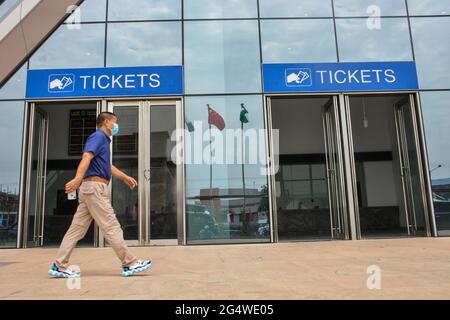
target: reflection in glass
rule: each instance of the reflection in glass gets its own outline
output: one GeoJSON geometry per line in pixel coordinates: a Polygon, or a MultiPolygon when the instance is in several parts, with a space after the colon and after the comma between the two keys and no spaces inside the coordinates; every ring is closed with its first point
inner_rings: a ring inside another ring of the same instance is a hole
{"type": "Polygon", "coordinates": [[[185,23],[185,59],[186,93],[238,93],[242,92],[251,93],[261,91],[260,63],[258,27],[258,21],[191,21],[185,23]]]}
{"type": "Polygon", "coordinates": [[[336,20],[338,43],[340,59],[345,62],[356,61],[408,61],[412,60],[412,52],[407,18],[381,18],[381,24],[379,29],[369,29],[367,25],[368,20],[362,18],[356,19],[340,19],[336,20]]]}
{"type": "Polygon", "coordinates": [[[104,51],[105,29],[104,24],[82,24],[79,29],[69,29],[70,25],[63,25],[58,28],[30,59],[30,69],[76,68],[89,67],[102,67],[104,64],[104,51]]]}
{"type": "Polygon", "coordinates": [[[257,0],[184,0],[184,19],[191,19],[234,18],[257,18],[257,0]]]}
{"type": "Polygon", "coordinates": [[[27,72],[27,64],[25,63],[0,89],[0,99],[23,99],[25,96],[25,92],[27,72]]]}
{"type": "Polygon", "coordinates": [[[158,20],[181,19],[181,0],[134,0],[131,2],[127,0],[109,0],[108,17],[109,21],[143,20],[158,20]]]}
{"type": "Polygon", "coordinates": [[[406,16],[406,8],[404,0],[334,0],[335,13],[337,17],[350,16],[406,16]]]}
{"type": "Polygon", "coordinates": [[[421,99],[422,107],[424,118],[424,124],[426,136],[429,161],[431,176],[435,217],[439,235],[450,235],[450,149],[448,146],[448,140],[442,137],[447,137],[449,132],[450,114],[449,102],[450,100],[450,92],[421,92],[421,99]]]}
{"type": "Polygon", "coordinates": [[[261,96],[235,96],[213,97],[186,97],[186,129],[189,133],[186,137],[186,195],[187,235],[188,242],[197,241],[211,242],[216,241],[234,242],[251,241],[270,241],[269,209],[267,181],[265,160],[265,140],[264,135],[258,137],[260,129],[264,129],[262,102],[261,96]],[[242,141],[242,132],[246,141],[245,147],[238,141],[242,141]],[[221,117],[225,127],[220,132],[221,122],[221,117]],[[215,113],[208,122],[210,112],[215,113]],[[245,107],[248,113],[242,113],[245,107]],[[221,138],[224,144],[218,144],[221,138]],[[244,131],[236,131],[242,127],[244,131]],[[208,126],[211,122],[211,132],[208,126]],[[213,151],[208,147],[213,145],[213,151]]]}
{"type": "MultiPolygon", "coordinates": [[[[117,116],[120,127],[120,133],[113,138],[113,147],[112,164],[121,170],[126,174],[137,179],[138,175],[138,148],[139,126],[139,110],[138,106],[130,106],[122,107],[115,108],[114,112],[117,116]]],[[[125,240],[138,240],[139,205],[138,200],[138,187],[132,190],[121,181],[113,178],[112,181],[112,205],[123,230],[125,240]]]]}
{"type": "Polygon", "coordinates": [[[275,1],[271,0],[260,0],[260,11],[261,17],[265,18],[286,17],[332,17],[333,13],[332,10],[332,4],[331,0],[323,0],[319,1],[315,0],[279,0],[275,1]]]}
{"type": "Polygon", "coordinates": [[[152,106],[150,110],[150,120],[151,124],[150,131],[150,212],[150,239],[177,239],[177,169],[176,164],[171,158],[171,153],[176,143],[170,139],[176,127],[176,105],[172,106],[152,106]]]}
{"type": "Polygon", "coordinates": [[[108,24],[107,66],[140,66],[151,65],[155,66],[172,65],[182,65],[181,38],[181,22],[139,22],[137,23],[112,23],[108,24]]]}
{"type": "Polygon", "coordinates": [[[261,20],[261,27],[263,63],[277,63],[322,62],[337,62],[333,20],[329,19],[291,20],[261,20]]]}
{"type": "Polygon", "coordinates": [[[33,129],[32,136],[33,144],[31,152],[31,164],[29,190],[29,206],[27,214],[27,247],[42,246],[42,229],[44,212],[42,211],[42,207],[44,188],[43,182],[45,155],[44,151],[46,146],[45,134],[46,128],[45,121],[48,118],[44,112],[36,110],[34,117],[33,129]]]}
{"type": "Polygon", "coordinates": [[[76,10],[66,21],[67,23],[90,22],[105,21],[106,15],[106,0],[84,0],[79,7],[79,11],[77,14],[76,10]]]}
{"type": "Polygon", "coordinates": [[[23,122],[24,106],[24,101],[15,101],[13,102],[0,102],[0,113],[3,115],[0,118],[0,150],[5,151],[0,158],[0,247],[15,247],[17,238],[17,230],[19,199],[19,187],[23,122]]]}
{"type": "Polygon", "coordinates": [[[450,15],[450,0],[408,0],[408,7],[410,15],[450,15]]]}
{"type": "Polygon", "coordinates": [[[398,131],[403,139],[402,148],[402,153],[403,161],[406,165],[407,170],[404,174],[405,183],[407,192],[407,197],[410,223],[415,230],[412,232],[416,232],[422,235],[425,235],[425,221],[424,192],[424,188],[422,187],[421,166],[422,166],[419,154],[419,147],[416,141],[416,124],[417,119],[415,110],[408,99],[396,104],[396,108],[398,123],[398,131]]]}
{"type": "Polygon", "coordinates": [[[414,45],[415,55],[421,89],[441,89],[450,88],[450,59],[448,58],[450,50],[449,32],[450,28],[450,17],[435,17],[431,18],[411,18],[411,28],[414,45]]]}

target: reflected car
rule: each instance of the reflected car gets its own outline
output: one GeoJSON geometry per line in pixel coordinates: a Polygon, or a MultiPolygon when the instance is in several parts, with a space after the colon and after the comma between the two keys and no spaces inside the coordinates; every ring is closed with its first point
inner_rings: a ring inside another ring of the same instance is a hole
{"type": "Polygon", "coordinates": [[[433,203],[435,212],[436,222],[436,223],[439,227],[439,229],[449,229],[450,227],[450,199],[447,198],[442,196],[435,193],[433,196],[433,203]]]}
{"type": "Polygon", "coordinates": [[[209,213],[205,206],[188,204],[186,206],[187,215],[188,231],[188,235],[189,239],[194,240],[199,240],[216,238],[219,234],[219,229],[214,216],[209,213]]]}

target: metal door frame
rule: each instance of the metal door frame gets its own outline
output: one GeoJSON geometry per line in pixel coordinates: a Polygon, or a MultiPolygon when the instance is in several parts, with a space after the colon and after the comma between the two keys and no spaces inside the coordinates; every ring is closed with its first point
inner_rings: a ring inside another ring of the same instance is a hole
{"type": "Polygon", "coordinates": [[[410,168],[409,157],[406,153],[408,148],[406,138],[405,117],[404,112],[401,108],[406,104],[410,102],[410,97],[405,97],[404,99],[394,104],[394,111],[393,109],[395,127],[397,140],[397,150],[399,157],[400,175],[401,173],[402,198],[404,203],[406,224],[408,236],[412,234],[411,228],[413,227],[412,222],[417,228],[415,216],[414,202],[411,198],[413,192],[412,187],[412,183],[410,180],[410,168]]]}
{"type": "MultiPolygon", "coordinates": [[[[340,119],[342,140],[342,150],[344,169],[344,176],[342,180],[345,185],[346,201],[348,220],[346,225],[349,231],[348,238],[352,240],[360,240],[361,236],[359,218],[359,210],[357,201],[356,176],[356,171],[353,153],[353,143],[349,105],[349,96],[372,95],[409,95],[414,107],[416,126],[417,130],[416,135],[419,157],[421,161],[421,169],[422,186],[424,190],[424,203],[426,211],[425,218],[427,236],[438,237],[432,196],[431,181],[429,165],[428,154],[425,136],[423,117],[419,93],[416,91],[388,91],[372,92],[351,92],[347,93],[339,92],[309,93],[285,93],[264,95],[264,111],[266,127],[268,131],[267,136],[267,160],[269,172],[272,172],[274,165],[272,157],[274,153],[272,140],[273,134],[272,127],[271,98],[284,97],[299,98],[317,96],[338,96],[339,101],[337,107],[340,119]]],[[[269,199],[271,230],[271,242],[278,242],[278,228],[276,212],[276,193],[275,178],[272,174],[268,181],[269,189],[269,199]]]]}
{"type": "MultiPolygon", "coordinates": [[[[337,121],[341,122],[340,126],[338,122],[338,131],[337,133],[341,138],[339,139],[341,145],[339,155],[341,164],[340,169],[345,164],[344,157],[345,150],[342,145],[344,139],[342,139],[343,132],[342,132],[341,111],[342,103],[339,102],[343,95],[335,92],[333,93],[306,93],[284,94],[279,94],[265,95],[264,104],[265,102],[264,111],[266,115],[265,120],[266,127],[268,132],[267,137],[268,150],[267,157],[268,169],[270,174],[268,183],[269,187],[269,201],[271,228],[271,242],[279,242],[276,197],[276,187],[275,174],[272,174],[275,168],[274,165],[279,165],[275,162],[274,155],[273,134],[272,117],[272,99],[283,97],[300,98],[329,97],[335,106],[335,114],[337,121]]],[[[343,235],[344,239],[349,239],[352,231],[354,227],[349,226],[348,220],[351,220],[352,214],[348,208],[348,199],[344,198],[342,199],[343,209],[343,216],[341,217],[344,221],[344,230],[343,235]]],[[[345,188],[344,172],[341,172],[341,188],[345,188]]],[[[298,241],[309,241],[307,239],[298,241]]],[[[333,229],[329,231],[333,234],[333,229]]],[[[336,239],[335,238],[332,234],[332,239],[336,239]]],[[[346,195],[349,192],[344,191],[346,195]]],[[[332,210],[330,206],[330,215],[332,210]]],[[[347,190],[346,188],[342,190],[347,190]]]]}
{"type": "MultiPolygon", "coordinates": [[[[150,230],[151,216],[149,211],[150,205],[150,179],[146,178],[147,173],[150,169],[150,134],[151,108],[155,106],[175,106],[176,116],[176,128],[181,134],[180,143],[177,143],[177,154],[183,154],[184,135],[183,132],[183,121],[184,117],[182,103],[182,99],[171,98],[163,99],[136,98],[134,99],[113,99],[105,100],[103,110],[113,112],[115,107],[126,106],[135,106],[139,108],[138,130],[139,134],[138,151],[138,181],[139,185],[138,194],[139,211],[138,224],[138,240],[126,240],[127,244],[131,246],[174,245],[182,245],[186,243],[185,207],[184,186],[185,176],[184,161],[178,161],[176,170],[177,174],[177,239],[171,239],[151,240],[150,230]]],[[[101,247],[105,245],[104,237],[100,233],[101,241],[100,239],[101,247]]],[[[111,146],[111,158],[112,156],[112,144],[111,146]]],[[[111,191],[111,183],[109,187],[111,191]]]]}
{"type": "Polygon", "coordinates": [[[48,139],[48,122],[49,124],[48,114],[35,105],[35,103],[31,103],[29,113],[29,129],[27,133],[28,143],[26,153],[26,167],[24,168],[26,176],[26,185],[24,199],[23,212],[26,212],[27,214],[20,212],[20,216],[23,216],[22,243],[24,248],[33,247],[39,247],[43,246],[45,211],[45,195],[46,177],[47,161],[48,139]],[[35,146],[38,147],[37,178],[36,182],[38,195],[34,204],[36,208],[39,207],[39,210],[35,212],[34,231],[34,237],[37,235],[38,240],[34,239],[28,239],[29,221],[30,204],[31,190],[33,186],[31,183],[33,152],[35,146]],[[43,117],[41,130],[39,132],[38,141],[34,141],[34,132],[36,117],[36,113],[40,113],[43,117]]]}
{"type": "Polygon", "coordinates": [[[349,239],[349,232],[347,200],[345,194],[344,168],[342,144],[342,136],[340,119],[339,104],[338,100],[339,96],[334,95],[326,105],[324,105],[322,112],[326,162],[328,196],[330,213],[331,235],[332,239],[349,239]],[[328,131],[332,132],[334,128],[329,128],[330,122],[329,116],[333,114],[336,124],[335,130],[336,148],[337,163],[338,167],[334,169],[339,171],[338,185],[332,185],[332,181],[330,177],[330,155],[329,151],[331,140],[330,142],[331,137],[328,131]],[[333,203],[332,187],[336,188],[334,197],[340,200],[342,207],[337,209],[341,211],[340,213],[334,212],[335,203],[333,203]],[[334,222],[337,217],[339,226],[335,226],[334,222]],[[328,111],[330,108],[333,110],[328,111]]]}
{"type": "MultiPolygon", "coordinates": [[[[347,125],[347,138],[344,142],[348,142],[348,148],[344,148],[344,153],[349,159],[349,164],[348,173],[350,173],[347,184],[352,185],[353,195],[348,199],[353,198],[353,208],[354,214],[349,215],[356,221],[350,223],[356,232],[356,239],[362,239],[360,227],[359,211],[356,184],[356,168],[354,158],[353,138],[351,124],[350,102],[348,98],[356,96],[396,96],[400,97],[402,95],[407,96],[411,105],[412,115],[414,123],[414,137],[417,148],[417,155],[420,162],[419,165],[420,170],[419,174],[422,188],[422,193],[425,216],[425,229],[426,236],[437,237],[437,232],[432,199],[431,180],[429,173],[429,165],[425,140],[421,106],[419,101],[419,93],[415,91],[400,91],[398,92],[368,92],[346,93],[341,95],[343,102],[344,112],[342,116],[347,125]]],[[[409,218],[407,213],[407,223],[409,227],[409,218]]],[[[405,206],[409,205],[405,202],[405,206]]]]}
{"type": "MultiPolygon", "coordinates": [[[[97,99],[66,99],[62,100],[46,99],[40,100],[29,100],[25,102],[24,127],[24,133],[22,139],[22,158],[20,180],[20,190],[24,190],[24,192],[20,192],[19,199],[18,221],[17,244],[17,248],[26,248],[28,245],[28,218],[30,194],[31,160],[34,143],[33,135],[35,118],[35,111],[40,108],[35,104],[44,103],[82,102],[96,102],[97,114],[101,111],[101,101],[97,99]]],[[[99,247],[99,230],[94,221],[94,238],[93,247],[99,247]]],[[[46,127],[46,132],[47,140],[45,153],[47,154],[48,146],[48,138],[49,120],[47,116],[46,127]]],[[[45,193],[41,204],[44,209],[45,206],[45,193]]],[[[46,170],[47,162],[45,160],[45,172],[46,170]]],[[[42,228],[44,228],[44,222],[42,219],[42,228]]],[[[43,231],[42,232],[42,236],[44,236],[43,231]]],[[[46,180],[46,174],[44,178],[46,180]]]]}
{"type": "Polygon", "coordinates": [[[417,216],[415,212],[414,199],[414,193],[411,178],[410,158],[408,154],[408,142],[406,139],[406,128],[404,110],[400,110],[406,105],[409,106],[411,114],[414,137],[413,137],[419,163],[419,176],[421,193],[422,197],[421,202],[423,204],[425,228],[426,233],[429,237],[431,231],[429,218],[428,211],[429,213],[425,179],[424,174],[423,157],[421,153],[421,145],[416,105],[414,100],[414,96],[411,93],[409,96],[396,103],[394,106],[396,128],[397,130],[397,138],[400,143],[398,146],[401,162],[406,165],[408,172],[406,177],[402,170],[402,187],[404,192],[405,204],[405,208],[408,210],[406,216],[408,235],[417,233],[417,216]]]}

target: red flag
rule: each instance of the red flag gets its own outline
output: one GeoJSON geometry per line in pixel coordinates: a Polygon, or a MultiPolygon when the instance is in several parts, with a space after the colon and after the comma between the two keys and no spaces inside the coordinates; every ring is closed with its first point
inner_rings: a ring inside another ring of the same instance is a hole
{"type": "Polygon", "coordinates": [[[211,126],[211,124],[217,127],[218,129],[222,131],[225,127],[225,123],[224,120],[221,115],[214,110],[207,104],[208,110],[208,122],[211,126]]]}

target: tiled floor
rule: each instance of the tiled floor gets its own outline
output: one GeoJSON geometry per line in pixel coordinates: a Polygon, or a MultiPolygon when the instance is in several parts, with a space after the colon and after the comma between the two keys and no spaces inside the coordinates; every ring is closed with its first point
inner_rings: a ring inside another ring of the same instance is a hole
{"type": "Polygon", "coordinates": [[[150,271],[130,278],[123,278],[120,274],[120,264],[110,248],[94,249],[75,249],[71,262],[80,267],[83,277],[79,280],[51,279],[46,273],[56,252],[56,248],[46,249],[0,250],[0,299],[196,299],[450,299],[450,238],[412,238],[408,239],[308,242],[267,244],[191,246],[136,248],[131,249],[139,256],[152,259],[155,265],[150,271]],[[381,278],[371,278],[373,287],[379,284],[382,288],[369,290],[367,286],[369,266],[380,271],[381,278]]]}

